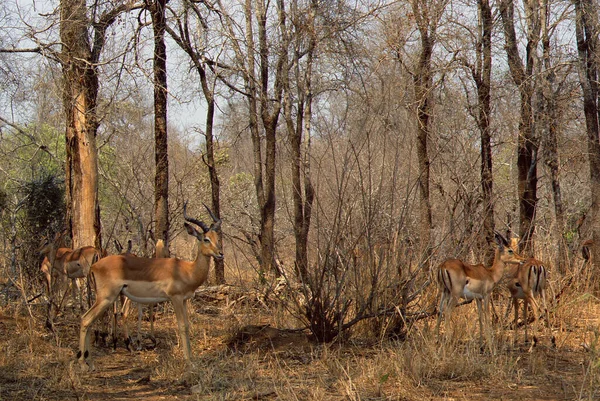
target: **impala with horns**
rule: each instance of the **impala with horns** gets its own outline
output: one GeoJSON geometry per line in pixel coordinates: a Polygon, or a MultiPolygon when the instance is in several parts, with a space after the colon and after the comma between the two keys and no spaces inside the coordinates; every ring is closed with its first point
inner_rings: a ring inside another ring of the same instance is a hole
{"type": "MultiPolygon", "coordinates": [[[[121,294],[122,300],[122,305],[121,314],[123,322],[124,336],[125,345],[128,350],[132,351],[131,345],[132,343],[132,339],[129,333],[127,319],[132,310],[131,299],[121,294]]],[[[163,239],[155,240],[151,230],[150,232],[150,237],[155,243],[154,258],[170,258],[170,252],[163,239]]],[[[153,349],[157,344],[154,328],[154,312],[155,304],[152,303],[148,305],[149,310],[150,332],[149,337],[152,342],[153,349]]],[[[142,350],[142,338],[141,329],[143,314],[142,304],[137,303],[138,314],[137,335],[137,350],[142,350]]],[[[117,249],[120,254],[126,254],[134,256],[138,256],[131,252],[131,240],[129,240],[129,246],[126,252],[122,252],[122,246],[117,246],[115,243],[117,249]]],[[[113,340],[114,348],[116,348],[117,341],[116,334],[116,320],[117,314],[115,310],[113,340]]]]}
{"type": "Polygon", "coordinates": [[[481,347],[483,343],[483,320],[487,320],[487,315],[489,307],[489,297],[493,289],[503,276],[506,263],[520,263],[523,259],[515,251],[504,237],[500,233],[495,234],[496,249],[492,267],[488,269],[483,264],[471,265],[457,259],[448,259],[439,266],[437,278],[441,294],[439,306],[439,311],[436,328],[436,332],[439,336],[439,329],[442,317],[447,321],[453,309],[461,298],[468,300],[476,300],[478,309],[480,334],[479,339],[481,347]]]}
{"type": "Polygon", "coordinates": [[[213,221],[210,227],[201,221],[188,217],[185,203],[184,208],[185,227],[188,234],[195,237],[198,242],[197,254],[194,261],[187,261],[175,258],[143,258],[130,255],[112,255],[100,260],[92,266],[91,270],[96,286],[96,302],[82,317],[79,350],[77,357],[82,368],[94,369],[89,348],[89,329],[96,319],[122,294],[135,302],[147,304],[171,301],[175,311],[184,357],[189,364],[191,359],[191,349],[189,337],[189,326],[187,306],[187,300],[193,296],[195,291],[207,279],[211,258],[220,259],[224,257],[219,244],[221,221],[206,207],[213,221]],[[187,222],[200,227],[200,232],[187,222]]]}

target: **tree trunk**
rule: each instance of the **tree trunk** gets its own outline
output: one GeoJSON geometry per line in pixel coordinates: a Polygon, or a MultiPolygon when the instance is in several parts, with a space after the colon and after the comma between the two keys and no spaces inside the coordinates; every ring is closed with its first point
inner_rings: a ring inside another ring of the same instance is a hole
{"type": "Polygon", "coordinates": [[[278,277],[280,273],[275,260],[275,239],[274,235],[275,213],[276,202],[275,197],[275,187],[276,147],[276,122],[269,122],[265,127],[265,136],[266,140],[265,147],[266,152],[265,163],[265,183],[264,187],[265,191],[264,198],[265,201],[261,209],[260,235],[261,249],[261,258],[263,262],[263,267],[265,271],[271,271],[278,277]]]}
{"type": "MultiPolygon", "coordinates": [[[[220,209],[220,183],[216,167],[214,155],[214,138],[213,133],[215,106],[213,91],[209,90],[205,73],[201,79],[203,88],[208,104],[206,118],[206,130],[205,134],[206,142],[206,164],[208,168],[211,184],[212,211],[219,220],[221,218],[220,209]]],[[[215,260],[215,280],[217,284],[225,284],[224,260],[215,260]]],[[[222,236],[219,236],[219,246],[222,246],[222,236]]]]}
{"type": "Polygon", "coordinates": [[[418,182],[420,201],[420,236],[422,256],[424,260],[428,257],[431,247],[432,216],[429,185],[430,181],[430,162],[428,154],[429,119],[431,111],[430,101],[429,97],[432,86],[431,61],[433,50],[435,30],[435,24],[431,25],[427,17],[426,6],[420,4],[420,0],[412,0],[413,12],[418,15],[417,24],[419,30],[421,47],[417,66],[413,76],[414,93],[416,106],[417,140],[417,154],[419,169],[419,178],[418,182]]]}
{"type": "Polygon", "coordinates": [[[592,249],[592,258],[595,270],[600,257],[600,207],[600,137],[598,101],[598,63],[597,59],[598,43],[598,17],[594,2],[590,0],[574,0],[576,15],[575,19],[577,44],[579,58],[578,65],[580,84],[582,88],[584,112],[586,123],[590,171],[590,181],[591,203],[588,219],[590,218],[593,244],[592,249]]]}
{"type": "Polygon", "coordinates": [[[567,252],[566,241],[564,235],[565,221],[559,177],[558,134],[559,119],[556,102],[555,75],[550,55],[550,39],[548,29],[548,13],[549,9],[548,0],[542,0],[541,5],[542,39],[544,71],[543,70],[542,105],[544,109],[543,117],[544,121],[543,128],[545,132],[543,136],[544,146],[544,161],[550,171],[550,176],[554,205],[557,233],[556,238],[558,251],[556,260],[554,264],[563,275],[566,271],[566,266],[568,258],[567,252]]]}
{"type": "Polygon", "coordinates": [[[314,20],[318,2],[312,0],[308,14],[307,27],[309,38],[306,54],[305,70],[302,74],[300,69],[302,53],[301,44],[304,38],[298,36],[294,51],[293,62],[296,81],[297,108],[294,123],[294,118],[292,110],[292,91],[288,75],[283,77],[284,95],[284,113],[292,155],[291,159],[292,195],[294,208],[295,262],[296,275],[302,282],[308,283],[308,237],[312,213],[312,206],[314,199],[314,190],[310,175],[310,138],[312,111],[312,67],[316,43],[314,20]]]}
{"type": "Polygon", "coordinates": [[[493,20],[491,7],[488,0],[478,0],[480,23],[480,36],[477,48],[477,65],[473,74],[475,79],[478,97],[478,114],[477,121],[480,132],[481,144],[481,179],[483,210],[483,228],[486,241],[484,245],[485,253],[484,260],[491,266],[494,256],[494,251],[487,244],[494,242],[494,231],[493,182],[491,136],[490,122],[491,110],[491,81],[492,59],[492,38],[493,20]]]}
{"type": "MultiPolygon", "coordinates": [[[[166,25],[166,29],[169,34],[175,41],[189,56],[200,78],[201,87],[207,103],[206,121],[206,129],[204,134],[206,142],[206,151],[203,160],[208,169],[211,185],[211,209],[213,213],[217,218],[221,219],[220,206],[220,183],[214,155],[215,150],[213,130],[214,126],[215,104],[215,89],[209,83],[207,72],[208,63],[192,41],[193,35],[189,30],[190,24],[187,20],[190,15],[201,16],[202,12],[195,3],[188,2],[184,5],[187,7],[181,18],[177,22],[178,32],[166,25]],[[187,8],[193,12],[187,13],[187,8]]],[[[225,284],[224,260],[215,260],[215,283],[220,284],[225,284]]],[[[219,236],[220,245],[218,246],[222,246],[222,237],[219,236]]]]}
{"type": "Polygon", "coordinates": [[[521,238],[521,248],[524,252],[533,253],[531,238],[535,227],[534,221],[537,198],[537,157],[538,145],[534,133],[534,115],[533,111],[534,77],[533,67],[537,56],[536,52],[540,37],[539,15],[534,1],[526,0],[525,4],[528,9],[527,15],[528,35],[526,50],[526,65],[524,66],[519,54],[514,21],[514,5],[512,0],[501,0],[500,5],[500,12],[503,24],[508,62],[512,78],[518,88],[520,96],[520,112],[517,165],[518,172],[519,214],[519,234],[521,238]]]}
{"type": "Polygon", "coordinates": [[[97,122],[96,111],[96,102],[98,91],[98,78],[92,56],[88,34],[89,21],[87,15],[86,0],[61,0],[61,14],[60,34],[63,47],[60,57],[63,70],[64,87],[63,98],[66,117],[66,152],[67,156],[66,175],[67,221],[74,247],[91,245],[101,248],[98,196],[98,163],[96,143],[97,122]]]}
{"type": "Polygon", "coordinates": [[[157,240],[162,239],[167,247],[169,243],[169,221],[168,198],[169,174],[168,151],[167,116],[167,83],[166,60],[166,47],[164,38],[166,22],[165,17],[165,8],[166,0],[153,0],[148,5],[152,17],[154,37],[154,100],[155,122],[155,164],[156,168],[155,181],[155,212],[157,240]]]}

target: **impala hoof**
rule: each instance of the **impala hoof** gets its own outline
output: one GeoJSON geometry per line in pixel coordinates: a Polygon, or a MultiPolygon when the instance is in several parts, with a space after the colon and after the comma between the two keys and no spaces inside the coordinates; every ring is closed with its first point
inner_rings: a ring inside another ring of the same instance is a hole
{"type": "Polygon", "coordinates": [[[131,337],[127,337],[125,340],[125,345],[126,349],[130,352],[133,352],[133,346],[132,348],[133,341],[131,337]]]}
{"type": "Polygon", "coordinates": [[[78,363],[79,363],[79,367],[82,372],[90,372],[94,370],[95,370],[95,368],[93,362],[88,359],[89,355],[88,351],[86,351],[82,357],[81,352],[80,350],[77,355],[78,363]]]}

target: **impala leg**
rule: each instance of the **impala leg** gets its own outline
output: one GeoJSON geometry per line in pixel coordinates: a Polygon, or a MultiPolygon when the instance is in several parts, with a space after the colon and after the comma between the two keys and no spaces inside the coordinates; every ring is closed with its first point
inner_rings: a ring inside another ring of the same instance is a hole
{"type": "MultiPolygon", "coordinates": [[[[541,290],[540,292],[540,296],[542,300],[543,310],[543,312],[542,312],[546,319],[546,322],[548,327],[550,326],[549,315],[546,299],[546,294],[545,290],[541,290]]],[[[540,313],[540,317],[541,319],[541,315],[540,313]]]]}
{"type": "Polygon", "coordinates": [[[447,299],[446,306],[444,312],[444,322],[446,329],[446,338],[448,338],[450,333],[451,334],[453,335],[453,330],[451,333],[450,328],[450,322],[452,315],[454,307],[456,306],[458,302],[458,298],[451,294],[447,294],[447,299]]]}
{"type": "MultiPolygon", "coordinates": [[[[529,304],[530,304],[532,308],[532,312],[534,316],[534,333],[538,331],[540,316],[539,312],[540,308],[539,304],[535,298],[535,297],[531,296],[529,299],[529,304]]],[[[534,346],[535,344],[535,333],[534,335],[534,346]]]]}
{"type": "Polygon", "coordinates": [[[73,310],[76,310],[77,306],[75,305],[79,304],[80,309],[83,310],[83,304],[82,304],[80,291],[81,291],[79,282],[77,278],[73,278],[71,281],[71,291],[73,306],[72,304],[73,310]]]}
{"type": "Polygon", "coordinates": [[[187,313],[187,301],[181,297],[177,297],[172,299],[173,304],[177,320],[179,330],[181,346],[183,347],[183,351],[185,360],[189,363],[191,363],[191,349],[189,337],[189,325],[187,313]]]}
{"type": "Polygon", "coordinates": [[[493,302],[491,296],[487,296],[482,299],[483,308],[482,311],[483,317],[482,315],[485,333],[489,346],[491,346],[491,342],[493,334],[492,328],[493,322],[491,313],[491,309],[493,312],[493,302]]]}
{"type": "Polygon", "coordinates": [[[529,342],[528,341],[528,309],[529,303],[527,297],[524,300],[524,316],[525,336],[525,343],[529,342]]]}
{"type": "Polygon", "coordinates": [[[540,295],[542,299],[542,303],[544,308],[543,314],[545,315],[546,320],[545,324],[547,329],[547,334],[551,341],[553,347],[556,347],[556,340],[552,333],[552,328],[550,323],[550,319],[549,312],[547,307],[545,290],[541,290],[540,295]]]}
{"type": "Polygon", "coordinates": [[[131,311],[131,301],[129,298],[125,297],[122,308],[122,314],[121,312],[123,323],[123,335],[126,348],[128,351],[132,351],[131,344],[132,341],[130,336],[128,324],[127,319],[131,311]]]}
{"type": "Polygon", "coordinates": [[[77,357],[82,368],[88,368],[93,371],[93,364],[91,360],[89,349],[90,349],[90,335],[89,331],[92,325],[104,311],[110,307],[112,303],[116,300],[116,296],[111,298],[107,297],[102,298],[98,295],[96,302],[94,304],[82,317],[80,332],[80,349],[77,355],[77,357]]]}
{"type": "Polygon", "coordinates": [[[518,298],[514,297],[512,299],[512,303],[514,310],[514,319],[513,323],[514,331],[514,341],[513,341],[515,344],[518,343],[518,326],[519,306],[519,302],[518,298]]]}
{"type": "Polygon", "coordinates": [[[118,327],[117,329],[118,323],[118,308],[117,301],[113,302],[113,306],[112,327],[112,334],[111,332],[113,346],[113,350],[116,350],[117,344],[117,339],[118,333],[117,335],[118,327]]]}
{"type": "MultiPolygon", "coordinates": [[[[86,294],[87,300],[87,307],[90,308],[92,304],[92,287],[90,277],[89,279],[89,275],[86,279],[86,286],[87,296],[86,294]]],[[[83,300],[82,303],[83,305],[83,300]]]]}
{"type": "Polygon", "coordinates": [[[149,307],[150,330],[150,338],[154,345],[155,346],[157,344],[154,331],[155,310],[155,308],[156,304],[150,304],[149,307]]]}
{"type": "Polygon", "coordinates": [[[513,299],[512,296],[508,303],[506,309],[504,316],[504,320],[507,320],[509,316],[511,309],[511,308],[513,305],[513,299]]]}
{"type": "Polygon", "coordinates": [[[436,328],[435,333],[439,338],[439,329],[443,314],[447,313],[447,306],[449,299],[449,294],[448,294],[444,291],[442,291],[438,308],[438,314],[436,328]]]}
{"type": "MultiPolygon", "coordinates": [[[[142,348],[142,345],[143,341],[141,331],[142,333],[141,323],[142,325],[143,313],[143,305],[138,303],[138,313],[137,334],[137,348],[139,352],[142,348]]],[[[152,307],[152,305],[149,306],[152,307]]]]}
{"type": "Polygon", "coordinates": [[[478,298],[477,297],[476,302],[478,311],[479,321],[479,338],[480,348],[484,347],[483,346],[483,332],[482,311],[483,308],[482,305],[482,300],[478,298]]]}

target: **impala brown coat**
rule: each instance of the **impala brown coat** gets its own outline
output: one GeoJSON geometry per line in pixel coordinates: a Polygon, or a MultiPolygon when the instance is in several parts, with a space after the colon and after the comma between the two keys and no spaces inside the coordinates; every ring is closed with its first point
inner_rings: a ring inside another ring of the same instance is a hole
{"type": "Polygon", "coordinates": [[[96,283],[96,302],[82,317],[80,333],[80,350],[78,354],[79,363],[85,368],[93,368],[89,352],[89,330],[94,321],[122,294],[138,303],[155,303],[171,300],[175,311],[185,359],[189,362],[191,358],[191,348],[189,338],[189,326],[187,310],[187,300],[193,296],[195,291],[207,279],[211,258],[223,259],[223,254],[218,239],[221,220],[214,219],[215,223],[209,228],[202,222],[185,217],[184,207],[184,218],[202,227],[202,233],[185,222],[186,231],[198,240],[198,252],[194,261],[187,261],[175,258],[143,258],[131,255],[112,255],[100,260],[92,266],[91,271],[96,283]]]}
{"type": "Polygon", "coordinates": [[[515,339],[518,339],[518,330],[519,300],[523,300],[524,305],[523,310],[525,330],[525,342],[528,342],[528,306],[531,304],[535,320],[539,320],[539,314],[540,306],[539,302],[540,298],[547,316],[546,290],[547,280],[547,270],[544,263],[534,258],[529,258],[511,272],[507,285],[512,297],[512,302],[514,309],[514,321],[515,339]]]}
{"type": "Polygon", "coordinates": [[[490,270],[481,264],[475,265],[470,265],[458,259],[449,259],[442,263],[438,270],[437,278],[441,293],[436,330],[438,334],[442,316],[445,316],[447,321],[459,299],[476,300],[478,309],[480,333],[480,345],[483,345],[483,320],[486,320],[489,307],[489,296],[495,286],[503,276],[506,263],[519,263],[523,260],[509,244],[503,236],[496,234],[495,239],[497,245],[493,264],[490,270]]]}

